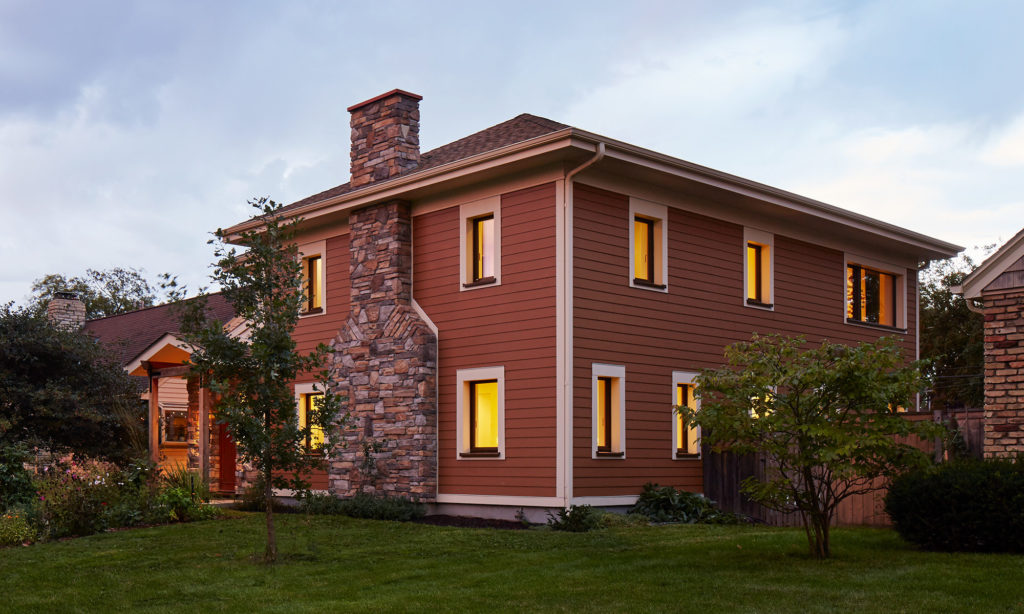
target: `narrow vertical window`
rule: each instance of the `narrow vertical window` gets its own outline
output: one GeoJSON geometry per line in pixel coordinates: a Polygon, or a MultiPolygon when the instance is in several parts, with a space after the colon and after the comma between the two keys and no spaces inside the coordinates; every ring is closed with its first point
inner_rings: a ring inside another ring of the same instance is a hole
{"type": "Polygon", "coordinates": [[[748,277],[747,284],[747,295],[748,301],[753,301],[759,303],[764,303],[762,276],[762,254],[763,246],[748,241],[747,248],[747,273],[748,277]]]}
{"type": "Polygon", "coordinates": [[[634,280],[651,284],[655,284],[655,258],[654,241],[655,221],[637,216],[634,220],[634,280]]]}
{"type": "Polygon", "coordinates": [[[597,417],[598,421],[597,428],[597,451],[607,453],[612,452],[612,378],[608,377],[599,377],[597,381],[597,404],[598,410],[597,417]]]}
{"type": "Polygon", "coordinates": [[[848,321],[869,323],[895,327],[897,320],[897,276],[850,263],[847,267],[847,317],[848,321]]]}
{"type": "Polygon", "coordinates": [[[324,442],[324,433],[322,427],[312,424],[312,419],[316,411],[320,410],[323,396],[322,392],[318,393],[308,393],[300,395],[299,416],[299,428],[302,429],[309,427],[309,432],[306,434],[304,446],[307,453],[317,453],[323,450],[324,442]]]}
{"type": "Polygon", "coordinates": [[[318,254],[304,259],[303,266],[304,313],[316,313],[322,311],[323,303],[322,272],[322,259],[318,254]]]}
{"type": "Polygon", "coordinates": [[[469,414],[470,423],[469,428],[470,441],[469,446],[470,453],[490,453],[497,455],[499,450],[498,421],[498,380],[486,380],[484,381],[474,381],[469,383],[469,399],[470,403],[469,414]]]}
{"type": "MultiPolygon", "coordinates": [[[[698,432],[696,427],[687,423],[682,415],[676,414],[676,456],[700,454],[698,432]]],[[[676,405],[695,409],[696,407],[693,384],[676,384],[676,405]]]]}
{"type": "Polygon", "coordinates": [[[494,280],[495,275],[495,251],[494,230],[495,222],[493,214],[472,219],[472,261],[471,282],[478,282],[494,280]]]}
{"type": "Polygon", "coordinates": [[[770,310],[774,308],[773,275],[774,234],[753,228],[744,227],[744,251],[742,263],[744,271],[744,303],[748,306],[770,310]]]}

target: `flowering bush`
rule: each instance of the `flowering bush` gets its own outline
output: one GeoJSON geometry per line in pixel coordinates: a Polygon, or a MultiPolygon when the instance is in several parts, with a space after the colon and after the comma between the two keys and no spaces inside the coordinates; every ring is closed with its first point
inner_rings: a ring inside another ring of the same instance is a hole
{"type": "Polygon", "coordinates": [[[12,509],[0,515],[0,547],[25,543],[33,541],[36,536],[36,532],[29,520],[29,514],[22,510],[12,509]]]}

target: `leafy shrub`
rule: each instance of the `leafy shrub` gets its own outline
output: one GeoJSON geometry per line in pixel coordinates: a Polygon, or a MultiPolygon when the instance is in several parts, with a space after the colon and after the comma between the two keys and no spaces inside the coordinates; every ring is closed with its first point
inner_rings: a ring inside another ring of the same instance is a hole
{"type": "Polygon", "coordinates": [[[602,514],[589,505],[571,505],[568,509],[558,510],[557,517],[548,512],[548,524],[553,530],[573,532],[587,532],[600,527],[602,514]]]}
{"type": "Polygon", "coordinates": [[[603,528],[624,527],[637,527],[649,525],[649,518],[641,514],[629,512],[625,514],[610,512],[605,512],[600,514],[600,523],[603,528]]]}
{"type": "Polygon", "coordinates": [[[165,470],[161,480],[169,487],[180,489],[189,493],[192,498],[200,501],[207,502],[211,499],[211,493],[208,484],[197,471],[191,470],[181,465],[176,465],[173,469],[165,470]]]}
{"type": "Polygon", "coordinates": [[[12,508],[0,515],[0,547],[19,544],[34,541],[37,532],[30,521],[30,516],[26,511],[16,508],[12,508]]]}
{"type": "Polygon", "coordinates": [[[906,473],[894,479],[885,498],[885,509],[892,519],[896,530],[906,540],[927,549],[945,551],[1024,552],[1024,454],[1014,459],[960,460],[906,473]]]}
{"type": "Polygon", "coordinates": [[[183,522],[208,519],[215,517],[217,513],[216,508],[205,504],[190,490],[176,486],[164,488],[158,498],[159,504],[166,508],[171,519],[183,522]]]}
{"type": "Polygon", "coordinates": [[[340,499],[328,494],[314,494],[304,497],[300,504],[300,509],[308,514],[343,515],[358,518],[385,520],[406,521],[421,518],[425,515],[424,505],[405,497],[394,497],[364,493],[360,493],[349,499],[340,499]]]}
{"type": "Polygon", "coordinates": [[[0,510],[5,510],[19,504],[30,502],[33,498],[35,492],[31,480],[31,475],[24,467],[24,462],[26,458],[26,451],[21,446],[0,446],[0,510]]]}
{"type": "Polygon", "coordinates": [[[738,524],[741,520],[739,516],[719,510],[712,501],[702,495],[678,490],[670,486],[660,486],[654,483],[646,483],[636,503],[630,510],[630,514],[640,514],[654,522],[672,522],[718,524],[738,524]]]}

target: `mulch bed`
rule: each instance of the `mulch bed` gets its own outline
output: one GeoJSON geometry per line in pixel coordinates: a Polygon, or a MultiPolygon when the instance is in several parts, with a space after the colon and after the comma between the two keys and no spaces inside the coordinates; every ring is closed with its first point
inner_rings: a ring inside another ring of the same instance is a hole
{"type": "Polygon", "coordinates": [[[447,526],[469,528],[488,528],[512,530],[522,530],[529,529],[531,525],[525,525],[521,522],[515,521],[469,517],[444,515],[431,515],[412,521],[418,523],[439,526],[447,526]]]}

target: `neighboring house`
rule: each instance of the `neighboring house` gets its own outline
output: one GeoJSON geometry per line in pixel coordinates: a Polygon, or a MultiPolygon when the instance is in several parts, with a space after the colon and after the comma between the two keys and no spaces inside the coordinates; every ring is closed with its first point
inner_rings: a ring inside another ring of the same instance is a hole
{"type": "MultiPolygon", "coordinates": [[[[216,423],[208,393],[186,378],[191,351],[178,337],[179,316],[171,303],[108,317],[85,321],[82,325],[86,332],[111,349],[130,375],[145,379],[143,399],[149,409],[149,436],[151,459],[165,469],[181,466],[196,469],[209,478],[213,490],[233,492],[237,489],[235,449],[224,426],[216,423]]],[[[208,315],[232,327],[239,327],[233,308],[221,294],[212,294],[208,302],[208,315]]],[[[49,305],[50,314],[79,313],[75,309],[67,307],[82,303],[73,297],[60,296],[49,305]]],[[[84,307],[79,311],[84,320],[84,307]]]]}
{"type": "MultiPolygon", "coordinates": [[[[700,436],[672,414],[674,403],[694,403],[693,376],[703,368],[720,366],[724,346],[757,333],[776,332],[851,344],[897,335],[909,359],[918,357],[918,263],[954,255],[960,247],[813,200],[543,118],[523,115],[420,155],[418,95],[396,90],[351,107],[351,181],[285,207],[286,215],[302,218],[298,243],[306,274],[306,305],[294,336],[301,351],[324,341],[334,346],[335,389],[347,398],[356,426],[340,435],[347,446],[328,437],[328,468],[313,481],[340,497],[365,489],[419,497],[440,512],[510,517],[519,509],[537,519],[548,509],[577,504],[616,506],[632,504],[646,481],[702,492],[700,436]],[[360,443],[369,438],[385,444],[372,472],[366,472],[360,443]]],[[[294,383],[300,413],[316,398],[312,374],[294,383]]],[[[260,226],[252,219],[228,230],[234,235],[260,226]]]]}
{"type": "Polygon", "coordinates": [[[1010,456],[1024,452],[1024,228],[1017,234],[964,279],[962,285],[952,290],[964,297],[972,307],[975,301],[981,301],[984,321],[985,391],[983,456],[1010,456]]]}

